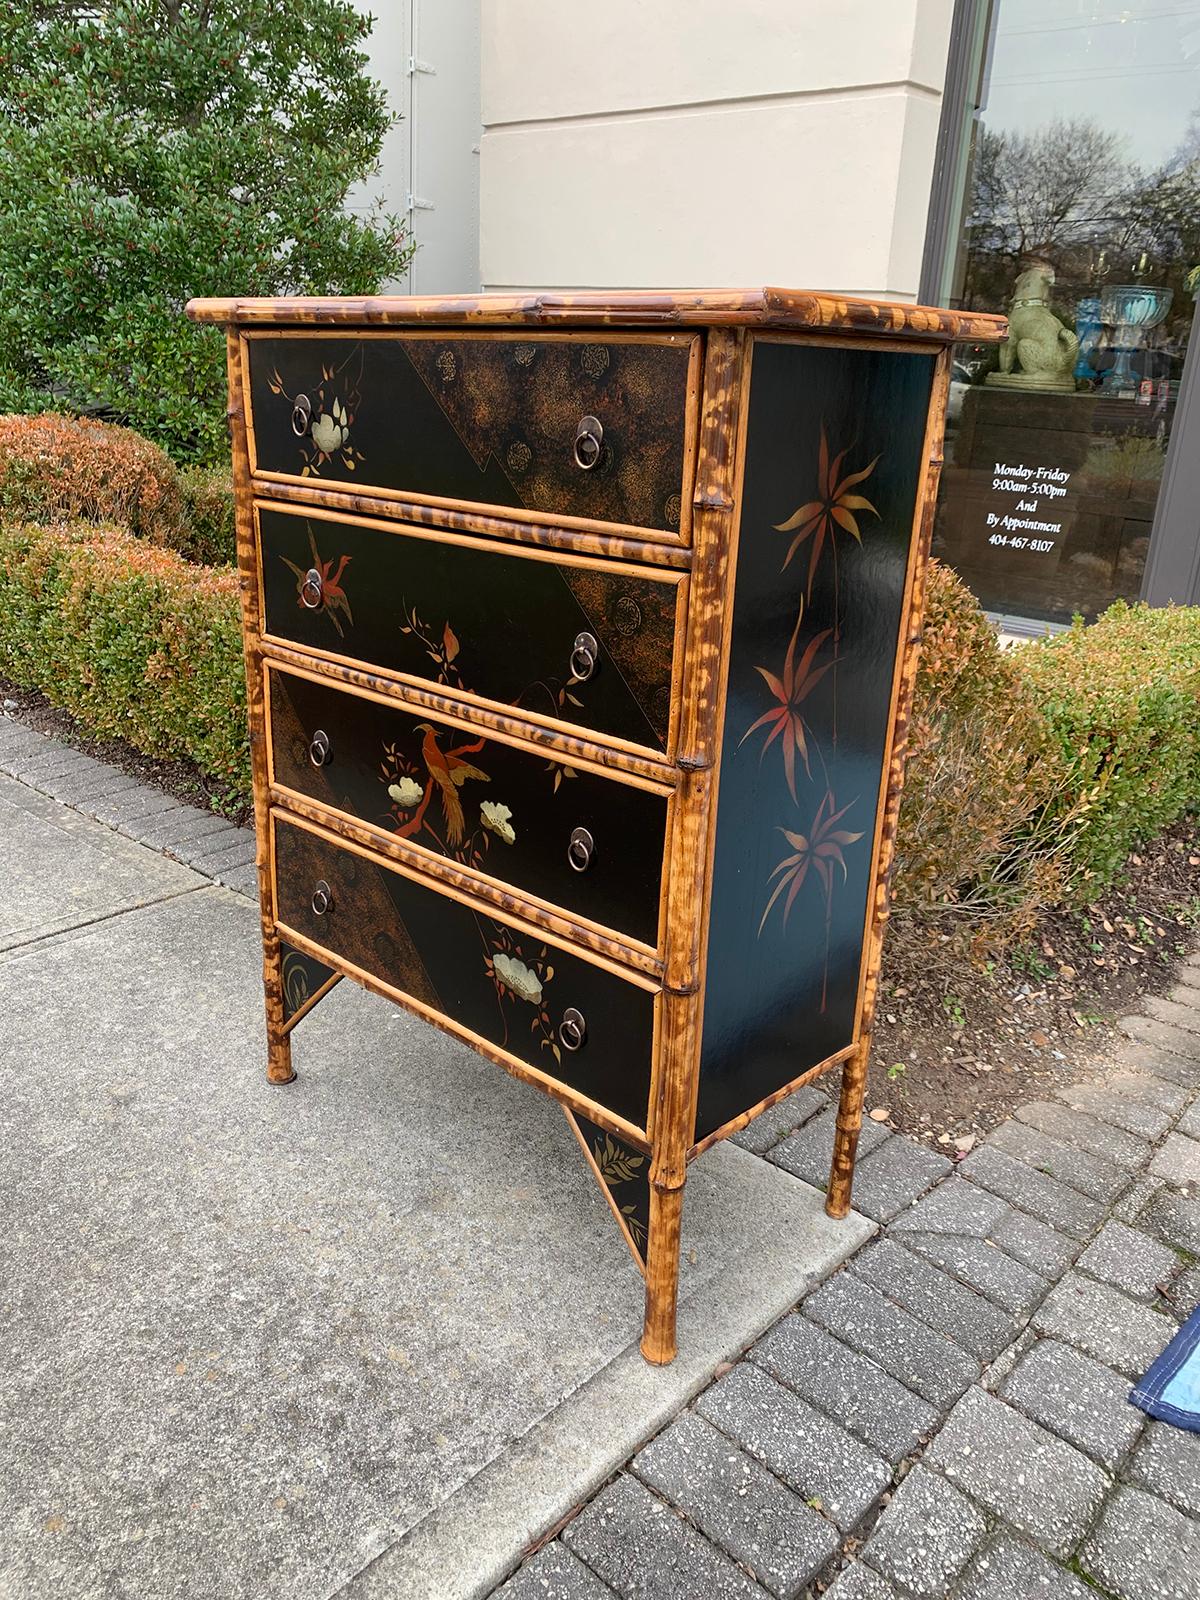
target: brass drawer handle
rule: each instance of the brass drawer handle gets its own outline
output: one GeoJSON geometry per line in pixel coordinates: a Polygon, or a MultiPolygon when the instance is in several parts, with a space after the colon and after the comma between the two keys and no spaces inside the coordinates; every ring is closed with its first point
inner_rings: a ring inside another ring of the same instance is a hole
{"type": "Polygon", "coordinates": [[[577,681],[586,681],[592,676],[596,668],[599,650],[598,640],[588,632],[581,632],[575,639],[570,661],[571,676],[577,681]]]}
{"type": "Polygon", "coordinates": [[[565,1049],[573,1052],[579,1050],[586,1041],[587,1034],[586,1021],[581,1012],[574,1008],[568,1008],[564,1013],[558,1031],[559,1040],[565,1049]]]}
{"type": "Polygon", "coordinates": [[[311,906],[315,915],[323,916],[333,909],[334,899],[332,891],[328,883],[324,880],[319,880],[315,886],[311,900],[311,906]]]}
{"type": "Polygon", "coordinates": [[[331,754],[331,742],[329,736],[324,730],[318,729],[314,734],[308,746],[309,759],[313,766],[319,768],[327,763],[331,754]]]}
{"type": "Polygon", "coordinates": [[[293,432],[299,437],[303,437],[309,432],[312,414],[312,404],[308,396],[304,394],[298,394],[294,401],[291,416],[291,424],[293,432]]]}
{"type": "Polygon", "coordinates": [[[571,833],[567,852],[569,865],[574,870],[581,873],[587,870],[591,863],[594,849],[594,840],[590,832],[585,827],[576,827],[571,833]]]}
{"type": "Polygon", "coordinates": [[[312,567],[305,575],[300,588],[300,601],[308,609],[317,609],[321,606],[323,599],[323,580],[320,571],[312,567]]]}
{"type": "Polygon", "coordinates": [[[574,441],[573,450],[575,463],[583,471],[593,470],[600,461],[602,453],[604,428],[599,419],[591,415],[585,415],[580,419],[574,441]]]}

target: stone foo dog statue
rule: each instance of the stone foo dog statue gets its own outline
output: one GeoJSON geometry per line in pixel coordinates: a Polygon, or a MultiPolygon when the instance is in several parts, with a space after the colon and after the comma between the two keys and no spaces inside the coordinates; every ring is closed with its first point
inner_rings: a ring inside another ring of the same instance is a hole
{"type": "Polygon", "coordinates": [[[1053,268],[1045,263],[1034,263],[1017,279],[1009,313],[1009,337],[1000,347],[1000,370],[987,376],[986,384],[1019,389],[1073,393],[1075,388],[1073,373],[1079,344],[1078,336],[1065,326],[1049,308],[1048,295],[1055,278],[1053,268]]]}

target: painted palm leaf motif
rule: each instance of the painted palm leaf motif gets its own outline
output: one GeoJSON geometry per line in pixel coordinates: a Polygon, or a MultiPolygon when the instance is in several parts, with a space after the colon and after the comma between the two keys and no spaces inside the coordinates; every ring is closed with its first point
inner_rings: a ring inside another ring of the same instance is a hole
{"type": "Polygon", "coordinates": [[[876,509],[868,499],[851,491],[872,474],[879,459],[878,454],[865,468],[841,476],[849,445],[831,459],[825,425],[821,424],[818,465],[818,497],[802,505],[784,522],[774,525],[777,532],[795,533],[781,570],[786,570],[802,543],[811,540],[805,595],[811,601],[814,578],[827,538],[831,541],[836,564],[836,530],[840,528],[861,544],[862,540],[856,513],[865,512],[878,516],[876,509]]]}
{"type": "Polygon", "coordinates": [[[790,910],[811,869],[820,882],[825,905],[825,958],[822,988],[821,1011],[826,1008],[830,933],[837,867],[841,868],[843,881],[848,877],[844,849],[864,838],[862,833],[837,826],[858,801],[854,800],[839,808],[832,790],[827,790],[820,803],[808,833],[804,834],[784,828],[780,829],[792,850],[770,873],[768,880],[778,879],[759,924],[760,937],[774,905],[784,896],[782,918],[785,931],[790,910]]]}
{"type": "Polygon", "coordinates": [[[793,802],[797,802],[796,779],[796,756],[803,761],[805,772],[811,777],[809,757],[809,733],[800,708],[833,664],[832,658],[817,667],[814,660],[833,630],[825,629],[808,641],[797,663],[796,652],[805,605],[802,599],[781,672],[777,675],[761,665],[755,668],[766,684],[775,704],[748,728],[739,743],[739,748],[752,734],[765,727],[770,730],[762,748],[760,760],[775,741],[780,739],[787,783],[793,802]]]}

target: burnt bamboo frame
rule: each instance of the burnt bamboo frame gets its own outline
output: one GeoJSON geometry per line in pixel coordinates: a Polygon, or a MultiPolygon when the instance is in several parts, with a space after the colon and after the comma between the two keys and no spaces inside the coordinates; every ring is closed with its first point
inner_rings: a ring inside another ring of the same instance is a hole
{"type": "Polygon", "coordinates": [[[576,1121],[576,1113],[649,1156],[650,1223],[646,1249],[639,1251],[609,1191],[603,1190],[645,1281],[644,1357],[657,1365],[674,1358],[682,1199],[690,1161],[804,1084],[841,1067],[841,1081],[826,1209],[835,1218],[849,1211],[903,781],[904,751],[920,644],[924,585],[937,493],[953,339],[999,340],[1007,329],[1002,317],[768,289],[599,295],[191,302],[189,316],[226,325],[229,403],[261,914],[268,1081],[292,1082],[290,1031],[343,974],[452,1033],[514,1075],[560,1101],[601,1188],[605,1186],[576,1121]],[[695,1135],[710,897],[751,367],[755,342],[783,338],[788,342],[901,350],[935,356],[891,692],[891,708],[872,838],[873,854],[852,1042],[697,1142],[695,1135]],[[380,336],[388,328],[515,338],[527,328],[621,330],[614,337],[667,328],[700,332],[684,424],[683,482],[692,486],[688,543],[649,531],[383,491],[253,477],[245,338],[329,328],[380,336]],[[620,561],[679,586],[668,748],[659,752],[387,671],[338,654],[308,650],[264,633],[257,512],[262,505],[370,525],[385,533],[437,538],[606,569],[620,561]],[[424,850],[418,851],[272,781],[268,671],[294,672],[378,701],[422,709],[540,755],[547,753],[665,795],[668,811],[658,948],[654,950],[424,850]],[[656,994],[647,1124],[639,1127],[279,922],[274,854],[276,817],[550,942],[656,994]],[[335,973],[292,1018],[284,1018],[280,936],[335,973]]]}

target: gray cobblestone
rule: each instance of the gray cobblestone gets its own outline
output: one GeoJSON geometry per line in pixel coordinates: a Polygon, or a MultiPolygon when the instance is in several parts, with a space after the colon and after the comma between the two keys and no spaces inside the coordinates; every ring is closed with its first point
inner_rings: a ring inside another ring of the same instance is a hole
{"type": "MultiPolygon", "coordinates": [[[[967,1177],[1059,1231],[1078,1239],[1086,1238],[1104,1220],[1104,1209],[1094,1200],[1035,1170],[989,1143],[971,1152],[958,1169],[967,1177]]],[[[993,1236],[1001,1243],[999,1229],[993,1236]]]]}
{"type": "Polygon", "coordinates": [[[979,1364],[973,1357],[884,1297],[876,1289],[844,1271],[811,1294],[803,1307],[810,1317],[853,1348],[877,1362],[887,1372],[935,1406],[946,1408],[979,1374],[979,1364]]]}
{"type": "Polygon", "coordinates": [[[202,863],[230,850],[232,846],[241,842],[244,831],[221,819],[220,827],[199,837],[179,841],[172,851],[180,860],[200,871],[202,863]]]}
{"type": "Polygon", "coordinates": [[[1111,1210],[1111,1218],[1131,1226],[1136,1225],[1141,1214],[1150,1201],[1163,1186],[1163,1180],[1148,1173],[1143,1173],[1135,1179],[1133,1183],[1111,1210]]]}
{"type": "Polygon", "coordinates": [[[63,805],[75,807],[79,801],[96,793],[110,769],[97,762],[93,762],[86,768],[73,767],[64,773],[58,774],[38,784],[39,791],[63,805]]]}
{"type": "Polygon", "coordinates": [[[1178,1057],[1181,1065],[1188,1069],[1186,1076],[1177,1076],[1172,1072],[1173,1080],[1194,1086],[1200,1073],[1200,1038],[1187,1031],[1150,1017],[1138,1015],[1121,1019],[1117,1026],[1134,1042],[1150,1046],[1161,1053],[1155,1068],[1156,1073],[1168,1065],[1166,1057],[1173,1055],[1178,1057]]]}
{"type": "Polygon", "coordinates": [[[90,758],[75,750],[49,740],[44,747],[23,756],[17,775],[19,779],[32,787],[39,787],[43,781],[56,775],[75,770],[84,771],[90,758]]]}
{"type": "Polygon", "coordinates": [[[807,1500],[818,1499],[822,1510],[845,1532],[853,1528],[890,1482],[891,1468],[878,1454],[752,1364],[739,1365],[698,1398],[695,1408],[807,1500]]]}
{"type": "Polygon", "coordinates": [[[86,791],[76,797],[72,803],[80,811],[86,815],[93,815],[95,806],[118,795],[126,795],[144,787],[135,779],[116,769],[104,768],[102,774],[89,783],[86,791]]]}
{"type": "Polygon", "coordinates": [[[152,815],[117,824],[117,831],[139,843],[144,843],[150,848],[158,848],[160,842],[155,831],[164,828],[172,829],[184,825],[194,812],[194,808],[172,801],[167,807],[156,811],[152,815]]]}
{"type": "Polygon", "coordinates": [[[853,1185],[853,1206],[879,1223],[886,1223],[911,1204],[952,1168],[949,1161],[904,1136],[894,1136],[857,1165],[853,1185]]]}
{"type": "Polygon", "coordinates": [[[1080,1083],[1057,1091],[1059,1099],[1075,1110],[1083,1112],[1145,1140],[1156,1140],[1170,1125],[1171,1113],[1137,1099],[1125,1097],[1103,1085],[1080,1083]]]}
{"type": "Polygon", "coordinates": [[[557,1539],[542,1549],[511,1578],[496,1594],[495,1600],[612,1600],[613,1591],[591,1572],[589,1568],[557,1539]]]}
{"type": "Polygon", "coordinates": [[[1188,1101],[1187,1090],[1144,1071],[1122,1071],[1112,1075],[1107,1084],[1124,1097],[1145,1103],[1175,1116],[1188,1101]]]}
{"type": "Polygon", "coordinates": [[[1197,1098],[1192,1104],[1185,1109],[1177,1124],[1177,1131],[1192,1138],[1200,1139],[1200,1098],[1197,1098]]]}
{"type": "Polygon", "coordinates": [[[881,1516],[862,1552],[862,1558],[909,1595],[942,1597],[986,1538],[987,1524],[969,1500],[944,1479],[917,1465],[905,1478],[881,1516]]]}
{"type": "MultiPolygon", "coordinates": [[[[836,1116],[836,1109],[828,1105],[825,1110],[817,1114],[770,1151],[768,1160],[823,1191],[827,1186],[832,1153],[832,1142],[836,1116]]],[[[857,1154],[859,1161],[892,1136],[889,1130],[868,1118],[863,1124],[859,1139],[857,1154]]]]}
{"type": "Polygon", "coordinates": [[[253,864],[221,873],[218,881],[231,891],[257,901],[259,892],[257,867],[253,864]]]}
{"type": "Polygon", "coordinates": [[[142,830],[141,841],[151,847],[169,850],[173,855],[179,846],[197,844],[202,840],[215,836],[223,829],[231,827],[227,819],[188,805],[177,815],[165,812],[142,830]]]}
{"type": "Polygon", "coordinates": [[[222,869],[243,866],[255,859],[256,849],[254,837],[248,830],[234,830],[239,836],[216,850],[199,852],[192,862],[196,870],[212,875],[218,875],[222,869]]]}
{"type": "Polygon", "coordinates": [[[891,1240],[884,1239],[859,1252],[849,1264],[852,1271],[924,1322],[984,1362],[993,1359],[1017,1333],[1020,1324],[1011,1315],[891,1240]]]}
{"type": "Polygon", "coordinates": [[[735,1143],[758,1154],[763,1154],[829,1104],[827,1096],[812,1085],[805,1085],[759,1116],[732,1137],[735,1143]]]}
{"type": "Polygon", "coordinates": [[[39,747],[47,742],[47,737],[5,713],[0,713],[0,753],[6,756],[10,753],[39,747]]]}
{"type": "Polygon", "coordinates": [[[1200,1434],[1180,1429],[1160,1421],[1148,1421],[1146,1432],[1131,1462],[1127,1475],[1131,1482],[1167,1500],[1194,1516],[1200,1516],[1200,1434]]]}
{"type": "Polygon", "coordinates": [[[822,1600],[896,1600],[897,1591],[887,1581],[861,1562],[854,1562],[842,1570],[822,1600]]]}
{"type": "Polygon", "coordinates": [[[1078,1108],[1069,1108],[1053,1102],[1038,1101],[1019,1107],[1015,1113],[1017,1120],[1062,1143],[1076,1146],[1108,1163],[1133,1170],[1145,1165],[1150,1153],[1150,1147],[1145,1137],[1136,1136],[1078,1108]]]}
{"type": "Polygon", "coordinates": [[[989,1137],[988,1148],[1005,1152],[1037,1171],[1058,1180],[1076,1190],[1106,1204],[1112,1202],[1129,1183],[1129,1174],[1125,1169],[1082,1150],[1052,1138],[1013,1118],[999,1125],[989,1137]]]}
{"type": "Polygon", "coordinates": [[[1171,1308],[1175,1315],[1184,1320],[1200,1307],[1200,1266],[1190,1266],[1180,1273],[1171,1286],[1167,1297],[1171,1308]]]}
{"type": "Polygon", "coordinates": [[[1174,1193],[1168,1189],[1161,1189],[1149,1202],[1142,1212],[1139,1223],[1178,1249],[1186,1251],[1193,1257],[1200,1257],[1200,1200],[1174,1193]]]}
{"type": "Polygon", "coordinates": [[[1133,1447],[1142,1429],[1142,1415],[1128,1403],[1130,1387],[1128,1380],[1068,1346],[1049,1338],[1035,1342],[1002,1387],[1001,1394],[1031,1418],[1093,1458],[1112,1473],[1133,1447]]]}
{"type": "Polygon", "coordinates": [[[873,1362],[800,1315],[791,1315],[778,1324],[749,1352],[749,1357],[894,1463],[915,1449],[922,1437],[932,1433],[940,1421],[940,1413],[873,1362]]]}
{"type": "Polygon", "coordinates": [[[895,1219],[890,1230],[893,1235],[914,1231],[930,1234],[959,1234],[980,1239],[991,1237],[998,1223],[1013,1211],[1007,1201],[955,1175],[940,1185],[895,1219]]]}
{"type": "Polygon", "coordinates": [[[1055,1280],[1070,1266],[1079,1248],[1078,1242],[1038,1219],[1016,1210],[998,1225],[994,1234],[994,1242],[1019,1262],[1047,1278],[1055,1280]]]}
{"type": "Polygon", "coordinates": [[[977,1557],[958,1592],[958,1600],[1099,1600],[1096,1591],[1020,1540],[1004,1532],[977,1557]]]}
{"type": "Polygon", "coordinates": [[[1131,1378],[1140,1376],[1173,1336],[1176,1327],[1172,1319],[1126,1296],[1105,1284],[1097,1283],[1077,1272],[1071,1272],[1057,1285],[1033,1316],[1033,1326],[1037,1332],[1059,1338],[1131,1378]]]}
{"type": "Polygon", "coordinates": [[[722,1553],[635,1479],[624,1474],[607,1486],[563,1531],[562,1541],[624,1600],[680,1600],[684,1597],[728,1596],[730,1600],[762,1600],[766,1592],[744,1574],[722,1553]]]}
{"type": "Polygon", "coordinates": [[[782,1600],[793,1600],[836,1553],[841,1541],[835,1527],[699,1415],[688,1411],[635,1458],[631,1470],[687,1515],[692,1522],[782,1600]]]}
{"type": "Polygon", "coordinates": [[[1190,1007],[1193,1011],[1200,1013],[1200,984],[1192,984],[1183,982],[1175,984],[1167,993],[1168,998],[1182,1005],[1190,1007]]]}
{"type": "Polygon", "coordinates": [[[1147,995],[1142,1002],[1145,1010],[1150,1017],[1192,1034],[1200,1033],[1200,1019],[1192,1007],[1162,996],[1147,995]]]}
{"type": "Polygon", "coordinates": [[[1180,1265],[1178,1256],[1170,1247],[1119,1221],[1110,1220],[1078,1259],[1077,1265],[1085,1272],[1137,1298],[1153,1300],[1160,1285],[1169,1282],[1180,1265]]]}
{"type": "Polygon", "coordinates": [[[974,1388],[958,1402],[926,1458],[995,1515],[1029,1535],[1040,1547],[1066,1558],[1091,1523],[1109,1485],[1109,1478],[1088,1458],[1000,1400],[974,1388]]]}
{"type": "Polygon", "coordinates": [[[1120,1486],[1106,1505],[1096,1527],[1079,1554],[1080,1568],[1118,1600],[1193,1600],[1200,1591],[1200,1527],[1164,1501],[1135,1488],[1120,1486]]]}
{"type": "Polygon", "coordinates": [[[1170,1132],[1156,1152],[1150,1168],[1151,1172],[1178,1186],[1190,1185],[1200,1183],[1200,1142],[1176,1132],[1170,1132]]]}
{"type": "Polygon", "coordinates": [[[992,1241],[963,1235],[941,1235],[904,1232],[896,1236],[904,1245],[1015,1315],[1027,1316],[1050,1289],[1050,1281],[1013,1259],[992,1241]]]}
{"type": "Polygon", "coordinates": [[[108,826],[122,831],[135,821],[147,820],[152,816],[167,810],[178,803],[169,797],[138,785],[134,791],[118,792],[96,805],[91,811],[91,815],[108,826]]]}

